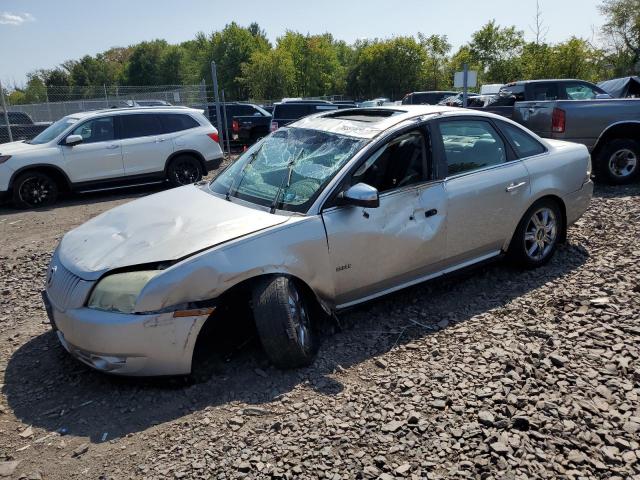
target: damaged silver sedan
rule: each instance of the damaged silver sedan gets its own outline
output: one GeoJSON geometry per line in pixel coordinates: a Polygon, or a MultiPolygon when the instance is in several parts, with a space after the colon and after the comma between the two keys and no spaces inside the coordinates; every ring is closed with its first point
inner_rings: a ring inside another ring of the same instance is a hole
{"type": "Polygon", "coordinates": [[[317,347],[317,321],[321,316],[504,254],[523,267],[536,267],[547,263],[566,234],[566,229],[586,211],[592,194],[589,153],[584,146],[540,138],[509,120],[489,114],[442,107],[401,106],[324,112],[280,129],[253,146],[213,181],[157,193],[110,210],[65,235],[52,257],[43,298],[60,342],[73,356],[97,370],[126,375],[171,375],[191,372],[194,347],[204,325],[219,321],[219,312],[231,300],[251,305],[256,329],[267,356],[278,368],[298,367],[312,363],[317,347]]]}

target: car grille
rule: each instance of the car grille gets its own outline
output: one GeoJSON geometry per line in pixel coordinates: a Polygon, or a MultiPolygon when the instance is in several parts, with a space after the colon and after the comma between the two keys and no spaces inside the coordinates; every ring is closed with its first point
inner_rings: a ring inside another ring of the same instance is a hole
{"type": "Polygon", "coordinates": [[[76,308],[81,307],[86,299],[92,283],[83,280],[63,266],[56,255],[53,256],[47,275],[46,291],[50,300],[55,307],[62,311],[72,308],[76,308]]]}

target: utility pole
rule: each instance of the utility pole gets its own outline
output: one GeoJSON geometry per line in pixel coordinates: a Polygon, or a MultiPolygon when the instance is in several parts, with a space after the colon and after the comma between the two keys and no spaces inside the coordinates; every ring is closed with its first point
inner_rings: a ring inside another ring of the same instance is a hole
{"type": "Polygon", "coordinates": [[[8,132],[9,142],[13,142],[12,132],[10,126],[6,103],[5,101],[4,90],[1,81],[0,82],[0,97],[2,105],[4,118],[5,122],[8,132]]]}
{"type": "Polygon", "coordinates": [[[217,72],[216,65],[215,61],[211,61],[211,67],[213,83],[214,93],[214,98],[216,105],[216,120],[220,144],[224,151],[224,134],[222,128],[222,122],[218,89],[217,72]]]}

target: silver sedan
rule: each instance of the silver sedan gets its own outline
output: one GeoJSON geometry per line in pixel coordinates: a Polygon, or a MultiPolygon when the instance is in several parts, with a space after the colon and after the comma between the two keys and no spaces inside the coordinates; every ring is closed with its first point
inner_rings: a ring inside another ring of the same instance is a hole
{"type": "Polygon", "coordinates": [[[316,329],[319,319],[339,310],[501,255],[526,268],[541,266],[550,260],[570,225],[586,211],[592,195],[590,156],[585,146],[541,138],[509,120],[489,114],[444,107],[398,106],[326,112],[299,120],[261,140],[211,182],[182,187],[149,196],[110,210],[65,235],[52,257],[43,298],[60,342],[74,357],[98,370],[123,375],[165,375],[190,373],[197,337],[223,319],[220,310],[250,303],[255,326],[267,356],[278,368],[297,367],[312,363],[318,343],[316,329]]]}

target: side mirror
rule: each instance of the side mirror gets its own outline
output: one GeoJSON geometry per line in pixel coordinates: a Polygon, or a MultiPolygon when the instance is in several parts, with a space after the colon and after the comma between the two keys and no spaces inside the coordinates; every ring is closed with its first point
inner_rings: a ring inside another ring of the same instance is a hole
{"type": "Polygon", "coordinates": [[[65,142],[66,145],[71,147],[79,144],[83,142],[83,137],[80,135],[70,135],[66,137],[65,142]]]}
{"type": "Polygon", "coordinates": [[[596,94],[595,100],[607,99],[611,99],[613,98],[610,94],[604,93],[600,93],[602,94],[596,94]]]}
{"type": "Polygon", "coordinates": [[[379,193],[377,189],[365,183],[359,183],[352,186],[345,191],[339,194],[338,200],[340,205],[351,205],[369,208],[377,208],[379,205],[379,193]]]}

